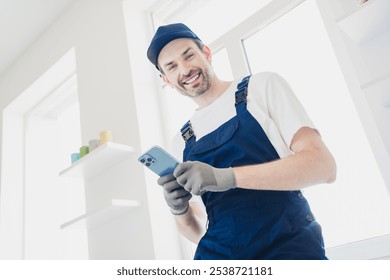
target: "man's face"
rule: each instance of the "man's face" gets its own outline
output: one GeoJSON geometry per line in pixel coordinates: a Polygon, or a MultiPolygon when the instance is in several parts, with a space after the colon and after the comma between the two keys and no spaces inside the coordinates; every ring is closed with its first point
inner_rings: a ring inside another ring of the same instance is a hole
{"type": "Polygon", "coordinates": [[[170,85],[185,96],[194,97],[200,96],[210,89],[213,72],[210,64],[211,58],[211,53],[208,47],[206,45],[201,51],[194,41],[190,39],[183,38],[174,40],[166,45],[161,51],[158,58],[159,65],[163,72],[163,78],[166,83],[170,85]]]}

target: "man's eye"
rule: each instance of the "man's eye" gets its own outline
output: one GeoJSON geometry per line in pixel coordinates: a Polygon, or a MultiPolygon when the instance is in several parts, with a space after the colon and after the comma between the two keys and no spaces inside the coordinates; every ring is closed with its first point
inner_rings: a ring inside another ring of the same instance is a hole
{"type": "Polygon", "coordinates": [[[192,52],[191,54],[189,54],[184,58],[187,60],[193,57],[193,56],[192,52]]]}
{"type": "Polygon", "coordinates": [[[168,70],[169,71],[171,71],[175,69],[176,67],[176,65],[173,65],[169,67],[168,70]]]}

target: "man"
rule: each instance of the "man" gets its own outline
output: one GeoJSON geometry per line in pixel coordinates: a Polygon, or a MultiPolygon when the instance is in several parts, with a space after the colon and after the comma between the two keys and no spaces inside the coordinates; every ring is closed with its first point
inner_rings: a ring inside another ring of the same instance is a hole
{"type": "Polygon", "coordinates": [[[195,102],[199,107],[189,122],[184,125],[179,136],[174,139],[174,147],[181,147],[183,163],[179,164],[172,174],[158,178],[158,184],[163,186],[164,196],[174,215],[180,232],[190,240],[198,245],[194,259],[326,259],[320,225],[316,221],[300,189],[316,184],[334,182],[336,175],[336,164],[317,131],[288,85],[279,75],[267,72],[245,77],[233,82],[221,81],[211,67],[212,57],[210,49],[184,24],[179,23],[159,27],[147,51],[148,58],[159,71],[164,82],[195,102]],[[195,202],[190,201],[192,195],[201,196],[207,215],[207,231],[202,220],[205,211],[195,202]]]}

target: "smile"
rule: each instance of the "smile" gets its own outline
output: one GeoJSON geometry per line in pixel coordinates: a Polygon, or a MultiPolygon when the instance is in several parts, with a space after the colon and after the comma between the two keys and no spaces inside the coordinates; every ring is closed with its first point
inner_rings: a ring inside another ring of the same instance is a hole
{"type": "Polygon", "coordinates": [[[199,78],[200,77],[200,73],[199,73],[190,79],[182,83],[185,85],[187,85],[193,82],[199,78]]]}

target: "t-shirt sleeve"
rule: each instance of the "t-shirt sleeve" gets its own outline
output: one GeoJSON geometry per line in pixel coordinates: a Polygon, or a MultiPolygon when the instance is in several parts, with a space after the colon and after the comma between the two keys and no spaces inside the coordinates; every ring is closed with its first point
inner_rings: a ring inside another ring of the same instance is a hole
{"type": "Polygon", "coordinates": [[[301,127],[309,127],[316,129],[312,121],[309,117],[301,103],[296,96],[287,81],[279,75],[275,73],[271,73],[268,77],[265,90],[268,113],[270,117],[274,122],[287,146],[290,147],[293,136],[301,127]]]}
{"type": "Polygon", "coordinates": [[[185,147],[183,138],[182,138],[180,133],[177,133],[173,138],[170,143],[168,147],[168,150],[172,155],[174,157],[181,162],[183,161],[183,153],[184,147],[185,147]]]}

